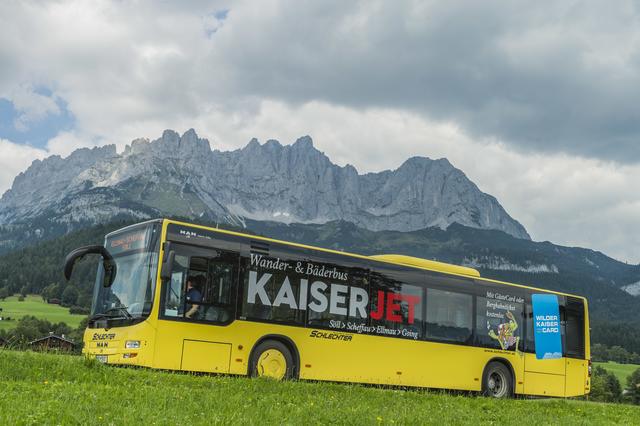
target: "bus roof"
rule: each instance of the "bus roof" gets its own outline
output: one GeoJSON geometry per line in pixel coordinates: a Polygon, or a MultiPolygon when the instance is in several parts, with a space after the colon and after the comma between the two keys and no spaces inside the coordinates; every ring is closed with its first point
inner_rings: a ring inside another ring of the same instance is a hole
{"type": "Polygon", "coordinates": [[[372,259],[409,266],[438,271],[463,275],[467,275],[475,277],[481,277],[480,273],[475,269],[468,267],[460,266],[426,259],[404,255],[392,254],[385,254],[383,255],[378,255],[368,256],[372,259]]]}
{"type": "MultiPolygon", "coordinates": [[[[404,255],[388,254],[367,256],[348,252],[334,250],[320,247],[297,243],[256,235],[199,225],[172,219],[164,219],[165,223],[170,223],[204,229],[225,234],[255,239],[298,247],[326,252],[353,257],[372,260],[380,262],[406,266],[414,268],[460,276],[475,278],[484,281],[534,290],[549,293],[573,297],[586,300],[586,298],[578,295],[513,283],[482,277],[478,271],[472,268],[404,255]]],[[[157,220],[151,220],[143,223],[153,222],[157,220]]]]}

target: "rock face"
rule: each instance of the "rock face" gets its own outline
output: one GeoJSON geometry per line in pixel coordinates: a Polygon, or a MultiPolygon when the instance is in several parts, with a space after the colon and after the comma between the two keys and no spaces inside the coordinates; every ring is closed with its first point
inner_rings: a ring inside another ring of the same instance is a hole
{"type": "Polygon", "coordinates": [[[96,223],[120,216],[144,218],[168,215],[204,218],[244,225],[246,219],[292,223],[323,223],[334,220],[345,220],[367,229],[408,231],[432,227],[446,228],[454,222],[471,227],[500,230],[519,238],[530,239],[524,227],[508,215],[495,198],[480,191],[474,183],[445,159],[410,158],[396,170],[360,175],[353,166],[339,167],[315,147],[307,135],[287,147],[272,139],[263,144],[254,139],[242,149],[226,152],[211,149],[208,141],[198,137],[193,129],[181,135],[167,129],[160,138],[151,142],[145,139],[134,140],[120,155],[113,146],[78,150],[65,159],[55,156],[34,163],[16,178],[12,187],[0,200],[0,231],[14,228],[20,224],[50,222],[72,229],[78,224],[96,223]]]}

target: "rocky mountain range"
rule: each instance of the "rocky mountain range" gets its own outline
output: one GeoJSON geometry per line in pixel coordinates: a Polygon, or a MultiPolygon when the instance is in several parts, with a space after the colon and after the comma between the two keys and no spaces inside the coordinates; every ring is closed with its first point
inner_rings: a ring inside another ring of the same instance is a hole
{"type": "Polygon", "coordinates": [[[0,249],[7,250],[26,242],[59,235],[81,227],[122,217],[141,219],[160,216],[178,216],[211,220],[245,227],[247,220],[289,223],[318,224],[339,220],[349,222],[368,230],[411,231],[434,227],[445,229],[454,223],[480,229],[498,230],[522,239],[530,239],[524,227],[509,215],[494,197],[484,193],[459,170],[444,159],[433,160],[422,157],[412,157],[395,170],[361,174],[352,166],[339,166],[314,147],[310,136],[301,137],[294,144],[284,146],[274,139],[261,144],[253,138],[244,148],[233,151],[212,150],[208,140],[200,138],[192,128],[181,136],[169,129],[157,140],[136,139],[119,154],[114,145],[77,150],[66,158],[56,156],[34,161],[27,170],[16,177],[12,186],[0,199],[0,249]]]}
{"type": "Polygon", "coordinates": [[[360,175],[353,166],[338,166],[314,146],[308,135],[285,147],[273,139],[261,145],[255,138],[243,148],[233,151],[212,150],[209,142],[190,130],[182,135],[168,129],[157,140],[136,139],[119,154],[113,145],[90,149],[79,149],[66,158],[55,156],[36,161],[15,179],[12,187],[0,198],[0,254],[61,236],[78,229],[98,229],[105,224],[123,223],[164,216],[187,218],[201,223],[226,225],[282,239],[367,254],[396,252],[479,268],[484,276],[586,295],[600,302],[594,309],[597,318],[615,322],[621,311],[637,312],[640,292],[640,265],[628,265],[591,250],[558,246],[548,242],[533,242],[522,225],[508,215],[495,198],[480,191],[476,185],[445,159],[410,158],[396,169],[360,175]]]}

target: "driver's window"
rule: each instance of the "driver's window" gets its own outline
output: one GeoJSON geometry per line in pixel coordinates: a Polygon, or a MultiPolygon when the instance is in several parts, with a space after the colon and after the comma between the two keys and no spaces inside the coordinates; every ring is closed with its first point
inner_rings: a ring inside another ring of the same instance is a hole
{"type": "Polygon", "coordinates": [[[219,323],[228,323],[233,317],[235,312],[234,305],[238,266],[238,254],[213,250],[190,255],[188,256],[176,254],[170,283],[165,284],[163,316],[195,321],[203,321],[219,323]]]}

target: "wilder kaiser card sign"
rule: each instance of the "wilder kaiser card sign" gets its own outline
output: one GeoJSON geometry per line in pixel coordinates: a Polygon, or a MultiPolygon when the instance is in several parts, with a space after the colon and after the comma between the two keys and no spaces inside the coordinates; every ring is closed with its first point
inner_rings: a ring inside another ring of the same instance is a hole
{"type": "Polygon", "coordinates": [[[560,327],[560,321],[558,299],[556,295],[550,294],[532,294],[532,300],[534,319],[534,330],[536,354],[536,359],[556,359],[562,357],[562,343],[560,327]]]}

